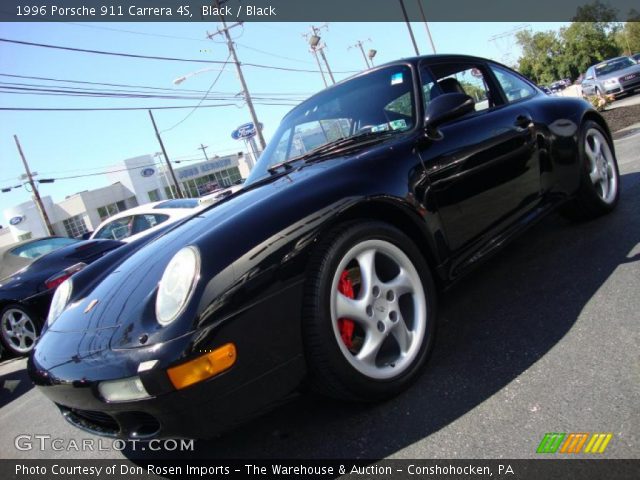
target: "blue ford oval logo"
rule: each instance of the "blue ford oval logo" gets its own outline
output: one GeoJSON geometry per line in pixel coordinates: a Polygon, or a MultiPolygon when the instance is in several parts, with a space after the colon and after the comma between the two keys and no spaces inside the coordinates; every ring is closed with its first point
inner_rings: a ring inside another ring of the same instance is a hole
{"type": "Polygon", "coordinates": [[[149,177],[155,174],[155,170],[152,168],[149,167],[147,168],[142,169],[140,173],[142,177],[149,177]]]}
{"type": "MultiPolygon", "coordinates": [[[[240,126],[232,132],[231,137],[236,140],[245,139],[247,140],[255,136],[257,133],[255,126],[251,121],[250,123],[244,124],[240,126]]],[[[264,125],[260,124],[261,131],[264,125]]]]}
{"type": "Polygon", "coordinates": [[[24,216],[15,216],[9,220],[10,225],[14,226],[19,224],[24,220],[24,216]]]}

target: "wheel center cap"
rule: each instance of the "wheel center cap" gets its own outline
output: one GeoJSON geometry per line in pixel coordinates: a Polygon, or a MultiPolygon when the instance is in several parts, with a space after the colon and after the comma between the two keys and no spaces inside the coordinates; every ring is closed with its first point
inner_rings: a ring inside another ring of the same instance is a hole
{"type": "Polygon", "coordinates": [[[375,317],[378,319],[382,319],[385,318],[388,312],[388,308],[387,303],[385,300],[381,299],[377,299],[374,303],[373,308],[375,317]]]}

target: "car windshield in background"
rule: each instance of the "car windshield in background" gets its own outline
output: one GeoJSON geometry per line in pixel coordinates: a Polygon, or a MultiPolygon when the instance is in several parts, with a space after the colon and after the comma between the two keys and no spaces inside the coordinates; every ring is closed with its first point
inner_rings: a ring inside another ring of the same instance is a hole
{"type": "Polygon", "coordinates": [[[180,208],[196,208],[199,204],[199,200],[194,198],[188,198],[186,199],[174,199],[165,201],[160,203],[153,207],[155,209],[180,208]]]}
{"type": "Polygon", "coordinates": [[[635,65],[635,64],[630,58],[624,57],[600,64],[595,66],[595,71],[597,76],[601,76],[635,65]]]}
{"type": "MultiPolygon", "coordinates": [[[[364,134],[391,133],[411,130],[416,125],[416,111],[411,68],[405,65],[386,67],[328,89],[307,100],[290,112],[284,119],[247,180],[250,183],[267,175],[270,167],[300,157],[324,146],[348,138],[364,134]]],[[[362,137],[369,139],[370,134],[362,137]]]]}
{"type": "Polygon", "coordinates": [[[11,254],[21,257],[26,258],[34,259],[68,245],[78,242],[80,240],[69,238],[60,237],[58,238],[47,238],[31,242],[17,247],[11,250],[11,254]]]}

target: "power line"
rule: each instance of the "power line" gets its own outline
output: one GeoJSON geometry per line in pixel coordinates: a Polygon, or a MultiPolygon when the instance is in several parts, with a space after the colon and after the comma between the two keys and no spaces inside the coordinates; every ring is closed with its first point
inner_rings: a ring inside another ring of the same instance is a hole
{"type": "MultiPolygon", "coordinates": [[[[103,86],[120,87],[135,89],[141,89],[158,90],[176,93],[196,93],[200,94],[205,93],[205,90],[161,87],[131,84],[113,83],[66,79],[55,78],[49,77],[21,75],[4,73],[0,73],[1,77],[17,78],[31,80],[38,80],[54,82],[83,84],[103,86]]],[[[295,92],[291,93],[277,92],[259,92],[255,95],[291,96],[297,95],[304,96],[308,96],[313,94],[313,92],[295,92]]],[[[40,86],[48,87],[50,85],[9,83],[13,85],[40,86]]],[[[215,91],[211,93],[226,95],[235,95],[235,92],[229,92],[215,91]]],[[[57,88],[62,88],[69,89],[78,87],[70,87],[54,85],[57,88]]],[[[84,87],[88,90],[92,89],[88,87],[84,87]]],[[[6,82],[0,82],[2,83],[10,84],[6,82]]]]}
{"type": "MultiPolygon", "coordinates": [[[[196,100],[220,101],[237,99],[237,94],[226,94],[218,96],[200,95],[167,95],[142,93],[134,91],[115,91],[83,90],[64,89],[42,88],[50,86],[31,85],[27,87],[12,86],[4,82],[0,82],[0,93],[11,94],[44,95],[85,97],[92,98],[108,98],[129,99],[133,98],[152,99],[196,100]]],[[[255,97],[259,100],[301,101],[305,99],[299,97],[272,97],[259,95],[255,97]]]]}
{"type": "Polygon", "coordinates": [[[171,39],[174,40],[182,40],[191,41],[206,42],[206,40],[198,38],[186,37],[154,33],[145,32],[130,30],[121,29],[109,27],[94,25],[70,22],[65,22],[69,25],[77,26],[96,29],[118,32],[140,35],[171,39]]]}
{"type": "MultiPolygon", "coordinates": [[[[80,108],[52,108],[12,107],[0,107],[0,111],[120,111],[147,110],[149,109],[156,110],[179,109],[194,108],[194,105],[190,105],[186,106],[164,106],[142,107],[128,107],[80,108]]],[[[198,108],[207,108],[234,107],[239,108],[237,104],[233,103],[228,103],[226,104],[206,105],[202,105],[198,108]]],[[[258,104],[272,106],[292,106],[292,104],[288,103],[264,102],[255,102],[258,104]]]]}
{"type": "Polygon", "coordinates": [[[281,55],[273,53],[252,47],[236,42],[234,42],[238,45],[243,48],[260,53],[266,55],[278,58],[289,60],[295,62],[307,64],[313,64],[313,62],[281,55]]]}
{"type": "Polygon", "coordinates": [[[211,84],[209,88],[205,94],[198,103],[186,116],[171,127],[162,131],[161,134],[172,130],[187,120],[206,99],[209,93],[221,76],[231,56],[230,52],[222,68],[211,84]]]}
{"type": "MultiPolygon", "coordinates": [[[[2,38],[0,38],[0,42],[45,48],[84,53],[89,53],[110,56],[118,56],[128,58],[183,62],[211,64],[224,64],[224,62],[219,60],[190,59],[184,58],[145,55],[126,53],[87,49],[31,42],[2,38]]],[[[313,70],[286,67],[251,63],[242,63],[243,66],[282,71],[305,73],[317,73],[313,70]]],[[[359,72],[355,71],[342,71],[337,73],[347,74],[359,72]]]]}

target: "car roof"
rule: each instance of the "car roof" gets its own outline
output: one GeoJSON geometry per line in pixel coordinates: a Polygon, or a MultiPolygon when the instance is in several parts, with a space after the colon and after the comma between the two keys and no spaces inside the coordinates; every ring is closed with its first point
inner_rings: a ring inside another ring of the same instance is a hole
{"type": "Polygon", "coordinates": [[[621,59],[628,58],[630,57],[624,56],[618,56],[620,57],[615,57],[605,60],[604,60],[592,66],[597,67],[601,65],[605,65],[613,61],[619,60],[621,59]]]}

